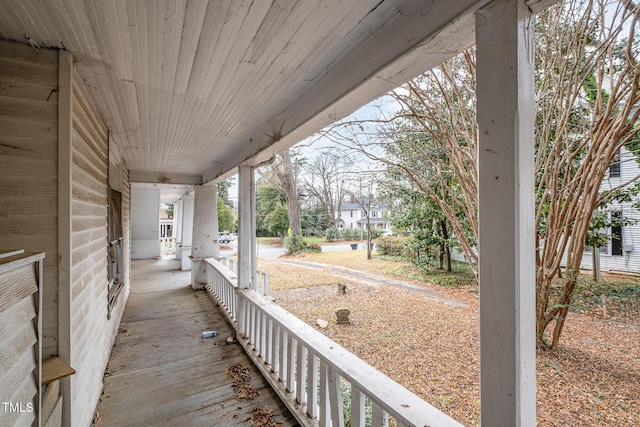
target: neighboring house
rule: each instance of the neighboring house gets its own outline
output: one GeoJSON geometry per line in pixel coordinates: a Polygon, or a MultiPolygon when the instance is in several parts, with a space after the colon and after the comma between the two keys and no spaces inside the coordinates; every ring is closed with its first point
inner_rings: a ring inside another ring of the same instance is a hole
{"type": "MultiPolygon", "coordinates": [[[[628,203],[613,203],[607,207],[610,216],[620,216],[632,219],[639,222],[622,227],[613,227],[605,231],[609,236],[609,241],[607,245],[600,248],[600,265],[601,271],[640,272],[640,212],[627,202],[628,203]]],[[[640,165],[637,157],[623,147],[614,163],[610,166],[608,174],[601,186],[601,190],[605,191],[619,186],[632,180],[640,174],[640,165]]],[[[592,248],[587,248],[583,257],[581,267],[587,269],[593,269],[592,248]]]]}
{"type": "Polygon", "coordinates": [[[353,198],[349,202],[341,204],[335,214],[336,224],[339,229],[366,229],[367,223],[367,212],[369,216],[369,221],[372,229],[379,229],[385,231],[390,231],[390,223],[388,220],[389,210],[386,204],[378,201],[371,197],[364,197],[361,202],[353,198]]]}

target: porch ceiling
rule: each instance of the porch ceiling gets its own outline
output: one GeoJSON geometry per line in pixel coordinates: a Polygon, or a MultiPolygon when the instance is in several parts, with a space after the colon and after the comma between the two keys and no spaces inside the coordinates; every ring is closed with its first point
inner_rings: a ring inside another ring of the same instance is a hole
{"type": "Polygon", "coordinates": [[[403,82],[471,45],[475,39],[473,13],[489,0],[365,0],[355,1],[333,0],[211,0],[103,1],[61,0],[56,1],[22,0],[0,2],[0,37],[41,47],[65,48],[73,54],[79,75],[83,78],[131,173],[132,181],[195,184],[215,179],[246,161],[256,165],[403,82]]]}

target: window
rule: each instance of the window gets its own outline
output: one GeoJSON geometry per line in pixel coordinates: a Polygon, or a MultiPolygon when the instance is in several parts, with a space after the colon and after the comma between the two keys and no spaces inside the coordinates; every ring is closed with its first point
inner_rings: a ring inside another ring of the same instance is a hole
{"type": "Polygon", "coordinates": [[[620,149],[618,149],[613,158],[609,168],[609,177],[619,177],[621,176],[620,149]]]}
{"type": "Polygon", "coordinates": [[[122,188],[123,178],[122,165],[113,163],[109,161],[108,179],[109,183],[107,190],[108,200],[107,220],[108,224],[107,269],[107,308],[108,306],[107,318],[110,319],[112,310],[118,301],[118,297],[124,286],[123,241],[122,188]]]}
{"type": "Polygon", "coordinates": [[[619,256],[623,255],[622,238],[622,227],[616,219],[622,219],[622,211],[612,211],[611,214],[612,221],[611,234],[611,255],[615,255],[619,256]]]}

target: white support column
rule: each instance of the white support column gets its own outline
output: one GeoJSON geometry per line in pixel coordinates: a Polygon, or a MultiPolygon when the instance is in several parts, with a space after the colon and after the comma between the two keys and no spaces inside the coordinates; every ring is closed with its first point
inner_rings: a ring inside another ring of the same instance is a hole
{"type": "Polygon", "coordinates": [[[195,186],[194,209],[193,236],[191,258],[192,266],[191,270],[192,274],[192,289],[200,289],[204,286],[200,284],[207,281],[205,266],[202,259],[211,257],[216,258],[220,257],[218,226],[217,197],[217,189],[215,185],[195,186]]]}
{"type": "Polygon", "coordinates": [[[194,208],[194,195],[187,195],[183,197],[182,210],[182,237],[180,254],[181,256],[181,270],[186,271],[191,269],[191,264],[190,259],[193,240],[193,230],[194,208]]]}
{"type": "Polygon", "coordinates": [[[178,200],[174,205],[174,220],[175,230],[174,234],[175,240],[175,247],[176,259],[180,259],[181,255],[180,254],[182,239],[183,213],[183,200],[178,200]]]}
{"type": "Polygon", "coordinates": [[[250,283],[253,278],[256,267],[255,223],[254,171],[252,167],[248,166],[239,166],[238,211],[239,209],[238,228],[238,287],[245,289],[250,288],[250,283]]]}
{"type": "Polygon", "coordinates": [[[481,422],[482,426],[536,426],[535,357],[535,311],[534,164],[534,63],[533,22],[531,13],[524,0],[495,0],[476,13],[477,59],[477,113],[479,128],[479,210],[480,298],[481,422]]]}

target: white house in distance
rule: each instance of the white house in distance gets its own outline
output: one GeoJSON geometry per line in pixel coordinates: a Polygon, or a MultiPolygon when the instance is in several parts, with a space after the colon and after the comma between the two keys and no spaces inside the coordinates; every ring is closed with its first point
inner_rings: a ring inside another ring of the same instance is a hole
{"type": "Polygon", "coordinates": [[[372,197],[365,197],[360,201],[353,198],[348,202],[341,204],[335,212],[336,226],[340,229],[366,229],[367,219],[367,211],[369,214],[369,221],[372,229],[377,229],[385,231],[390,231],[390,223],[388,220],[389,210],[387,205],[376,200],[372,197]]]}
{"type": "MultiPolygon", "coordinates": [[[[602,271],[640,272],[640,212],[629,203],[614,203],[608,206],[610,216],[622,216],[638,222],[622,227],[613,227],[606,231],[609,235],[609,241],[607,245],[599,248],[600,252],[600,267],[602,271]]],[[[615,162],[610,166],[608,176],[603,182],[601,186],[602,191],[610,190],[630,181],[640,175],[640,165],[637,158],[630,152],[622,147],[619,157],[619,162],[615,162]]],[[[591,254],[591,248],[587,248],[582,260],[581,267],[585,269],[593,269],[593,258],[591,254]]]]}

